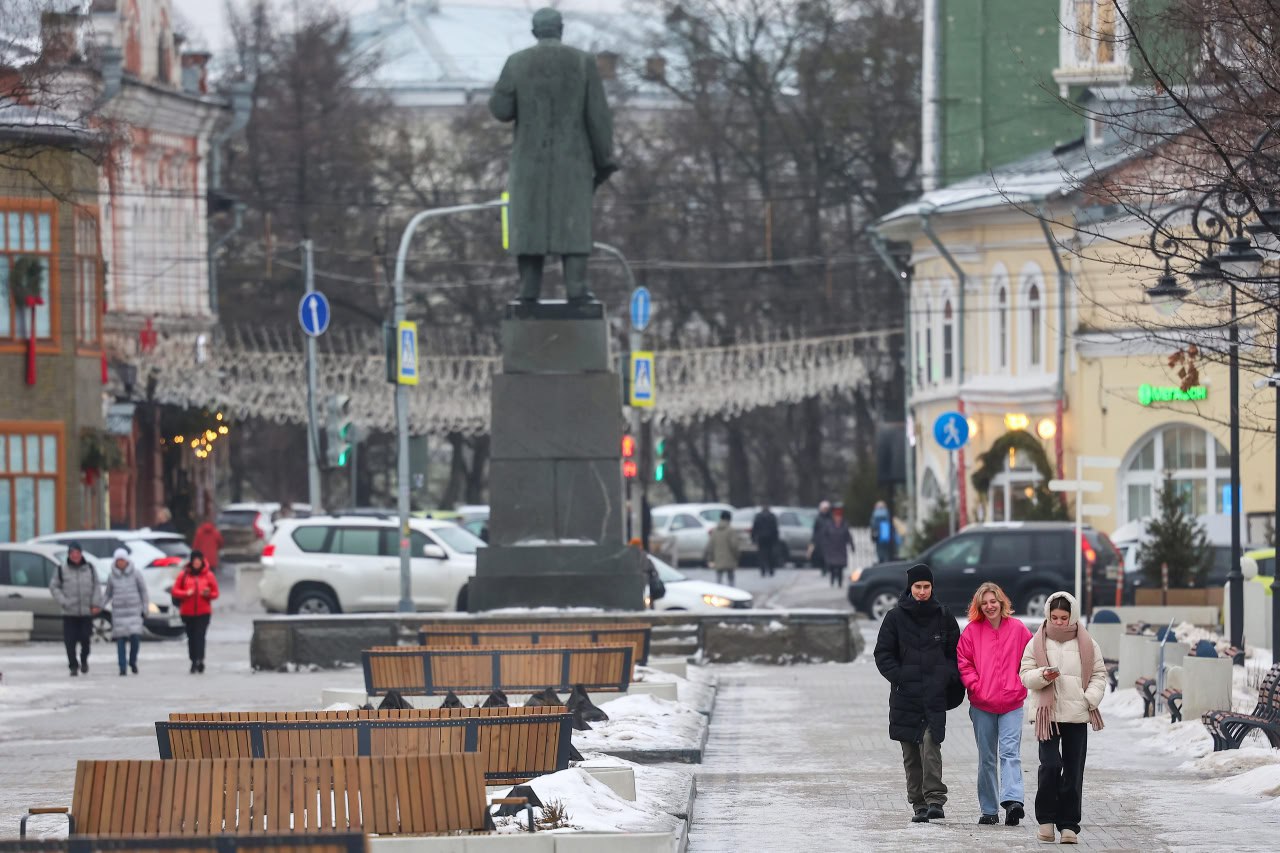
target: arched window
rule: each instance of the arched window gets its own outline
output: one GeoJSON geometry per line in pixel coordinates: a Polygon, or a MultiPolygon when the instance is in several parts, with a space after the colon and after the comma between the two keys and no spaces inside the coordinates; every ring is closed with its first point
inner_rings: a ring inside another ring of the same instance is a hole
{"type": "Polygon", "coordinates": [[[1032,284],[1027,292],[1028,329],[1028,363],[1034,367],[1042,367],[1042,346],[1041,323],[1042,317],[1040,297],[1040,291],[1038,285],[1032,284]]]}
{"type": "Polygon", "coordinates": [[[942,344],[943,378],[948,381],[953,378],[953,315],[951,301],[947,300],[944,305],[943,316],[942,344]]]}
{"type": "Polygon", "coordinates": [[[1154,514],[1158,508],[1157,492],[1162,486],[1165,471],[1171,474],[1175,488],[1183,498],[1185,511],[1195,515],[1230,512],[1230,457],[1228,451],[1211,433],[1193,425],[1176,424],[1158,427],[1138,441],[1128,455],[1122,469],[1120,494],[1124,505],[1122,514],[1126,521],[1140,519],[1154,514]]]}
{"type": "Polygon", "coordinates": [[[1003,285],[999,287],[997,298],[997,343],[998,349],[997,362],[1000,369],[1005,371],[1008,367],[1009,341],[1008,290],[1003,285]]]}

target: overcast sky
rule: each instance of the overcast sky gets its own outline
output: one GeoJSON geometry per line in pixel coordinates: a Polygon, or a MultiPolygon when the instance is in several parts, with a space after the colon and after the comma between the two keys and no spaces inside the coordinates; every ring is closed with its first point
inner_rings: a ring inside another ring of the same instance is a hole
{"type": "MultiPolygon", "coordinates": [[[[203,43],[216,52],[228,46],[230,39],[225,16],[226,0],[171,0],[173,7],[190,29],[189,35],[198,43],[203,43]]],[[[543,5],[550,5],[565,9],[618,9],[624,5],[625,0],[540,0],[461,0],[456,5],[482,5],[508,7],[515,6],[527,6],[532,10],[543,5]]],[[[329,4],[341,8],[349,13],[361,11],[377,6],[381,0],[335,0],[329,4]]],[[[242,8],[247,4],[248,0],[231,0],[237,7],[242,8]]],[[[306,5],[317,0],[296,0],[299,4],[306,5]]],[[[442,6],[446,8],[450,5],[450,0],[440,0],[442,6]]]]}

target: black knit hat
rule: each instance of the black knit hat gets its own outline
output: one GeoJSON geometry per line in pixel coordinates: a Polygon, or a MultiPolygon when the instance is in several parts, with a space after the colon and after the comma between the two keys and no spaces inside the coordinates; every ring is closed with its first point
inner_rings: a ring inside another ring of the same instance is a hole
{"type": "Polygon", "coordinates": [[[919,582],[923,582],[934,583],[934,577],[930,567],[926,564],[922,563],[917,563],[910,568],[907,573],[907,579],[909,587],[919,582]]]}

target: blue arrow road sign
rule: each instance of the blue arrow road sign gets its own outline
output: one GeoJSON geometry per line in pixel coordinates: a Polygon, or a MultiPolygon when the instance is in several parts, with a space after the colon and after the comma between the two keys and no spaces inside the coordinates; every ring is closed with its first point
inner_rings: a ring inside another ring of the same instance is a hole
{"type": "Polygon", "coordinates": [[[967,443],[969,436],[969,428],[967,420],[964,415],[958,412],[948,412],[938,417],[934,424],[934,438],[945,449],[949,451],[959,450],[967,443]]]}
{"type": "Polygon", "coordinates": [[[298,311],[300,324],[304,332],[313,337],[322,335],[327,329],[330,321],[330,306],[328,300],[321,292],[306,293],[300,302],[298,311]]]}
{"type": "Polygon", "coordinates": [[[636,331],[643,331],[648,325],[650,321],[652,304],[651,295],[646,287],[640,286],[633,290],[630,301],[630,315],[632,328],[636,331]]]}

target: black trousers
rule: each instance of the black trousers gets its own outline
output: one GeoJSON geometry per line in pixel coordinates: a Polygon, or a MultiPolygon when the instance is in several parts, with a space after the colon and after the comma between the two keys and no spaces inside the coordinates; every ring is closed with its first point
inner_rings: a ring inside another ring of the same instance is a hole
{"type": "Polygon", "coordinates": [[[1039,742],[1039,755],[1038,788],[1035,801],[1035,811],[1038,824],[1054,824],[1059,830],[1068,829],[1078,833],[1080,828],[1083,778],[1087,751],[1087,723],[1056,723],[1054,735],[1050,740],[1039,742]]]}
{"type": "Polygon", "coordinates": [[[770,576],[774,574],[778,555],[778,540],[768,540],[766,541],[760,541],[757,545],[758,562],[762,576],[770,576]]]}
{"type": "Polygon", "coordinates": [[[63,615],[63,635],[69,667],[77,670],[82,664],[86,663],[89,656],[92,638],[94,616],[71,616],[63,615]],[[77,644],[80,648],[77,658],[77,644]]]}
{"type": "Polygon", "coordinates": [[[181,621],[185,624],[189,654],[189,660],[193,662],[203,662],[205,657],[206,637],[211,617],[211,613],[197,616],[183,616],[181,621]]]}

